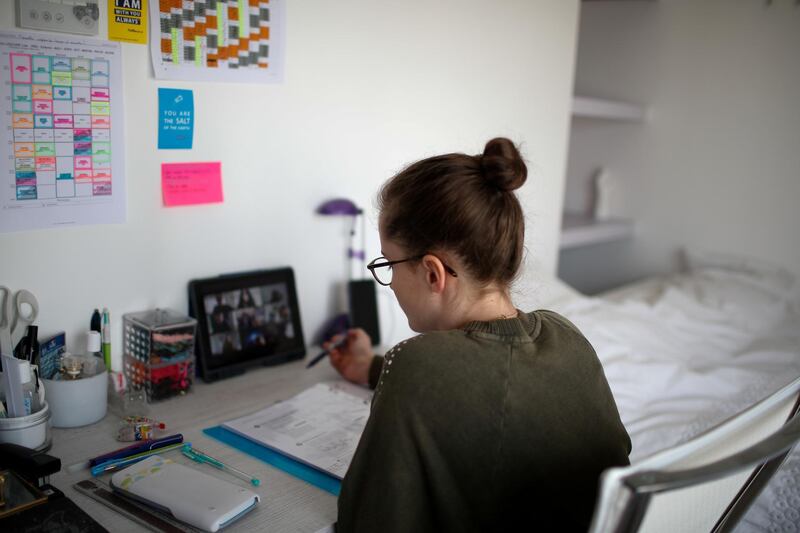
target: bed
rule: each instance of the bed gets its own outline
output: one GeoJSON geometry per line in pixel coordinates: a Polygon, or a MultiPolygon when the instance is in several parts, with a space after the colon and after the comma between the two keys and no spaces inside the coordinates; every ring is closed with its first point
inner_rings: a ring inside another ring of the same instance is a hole
{"type": "MultiPolygon", "coordinates": [[[[536,305],[556,310],[574,322],[595,347],[618,405],[620,414],[634,444],[630,458],[634,464],[665,450],[684,444],[796,380],[800,374],[800,299],[797,280],[787,271],[746,259],[712,255],[690,256],[685,273],[645,280],[595,297],[585,296],[554,280],[535,294],[536,305]]],[[[793,450],[736,527],[735,531],[800,531],[800,450],[793,450]]]]}

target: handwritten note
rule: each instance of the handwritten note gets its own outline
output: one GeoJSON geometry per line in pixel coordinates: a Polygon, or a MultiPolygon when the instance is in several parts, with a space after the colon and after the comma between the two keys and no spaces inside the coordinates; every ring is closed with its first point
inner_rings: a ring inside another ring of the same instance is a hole
{"type": "Polygon", "coordinates": [[[162,192],[164,205],[168,207],[210,203],[219,203],[223,201],[221,166],[221,162],[204,162],[200,163],[162,163],[162,192]]]}

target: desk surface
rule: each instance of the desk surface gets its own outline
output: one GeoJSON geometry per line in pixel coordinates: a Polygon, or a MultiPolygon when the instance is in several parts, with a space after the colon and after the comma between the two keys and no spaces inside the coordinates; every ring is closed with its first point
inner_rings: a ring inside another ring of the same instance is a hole
{"type": "MultiPolygon", "coordinates": [[[[257,410],[298,393],[317,382],[337,378],[335,370],[325,361],[306,371],[304,360],[291,363],[272,367],[251,368],[243,375],[210,384],[197,380],[187,395],[152,404],[150,415],[166,423],[169,434],[182,433],[186,441],[226,463],[258,477],[261,481],[260,487],[249,487],[263,498],[257,508],[224,531],[284,531],[313,532],[333,523],[337,515],[335,496],[207,436],[202,433],[204,429],[257,410]]],[[[62,459],[62,470],[49,480],[109,531],[148,531],[137,524],[96,501],[74,490],[71,485],[91,476],[87,469],[72,473],[66,471],[67,466],[124,446],[115,439],[119,417],[109,412],[103,420],[90,426],[71,429],[52,429],[53,446],[48,453],[62,459]]],[[[207,467],[204,472],[239,483],[239,479],[207,467]]],[[[192,463],[178,452],[172,450],[165,455],[175,461],[192,463]]],[[[110,473],[101,478],[107,482],[110,473]]]]}

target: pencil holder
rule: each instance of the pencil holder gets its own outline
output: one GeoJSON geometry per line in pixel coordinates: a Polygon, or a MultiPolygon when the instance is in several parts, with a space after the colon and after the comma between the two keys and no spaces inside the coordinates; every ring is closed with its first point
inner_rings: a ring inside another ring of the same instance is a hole
{"type": "Polygon", "coordinates": [[[156,309],[147,311],[125,314],[123,318],[124,340],[124,371],[129,394],[134,395],[144,393],[148,401],[157,401],[188,392],[192,384],[194,372],[194,343],[196,320],[180,313],[165,309],[156,309]]]}
{"type": "Polygon", "coordinates": [[[51,443],[50,432],[50,409],[46,400],[40,410],[28,416],[12,418],[0,418],[0,443],[11,443],[23,446],[39,451],[45,451],[50,448],[51,443]]]}
{"type": "Polygon", "coordinates": [[[73,380],[63,379],[59,376],[49,379],[42,379],[45,389],[47,398],[51,406],[52,426],[59,428],[69,428],[90,425],[105,417],[107,410],[107,398],[108,374],[102,361],[97,358],[98,372],[91,376],[73,380]]]}

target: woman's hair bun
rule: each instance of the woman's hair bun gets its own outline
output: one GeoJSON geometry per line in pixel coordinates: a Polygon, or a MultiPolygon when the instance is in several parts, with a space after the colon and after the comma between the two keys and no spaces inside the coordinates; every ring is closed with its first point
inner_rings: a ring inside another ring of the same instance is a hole
{"type": "Polygon", "coordinates": [[[524,161],[513,142],[506,138],[500,137],[489,140],[485,146],[481,161],[481,167],[484,178],[502,191],[512,191],[520,187],[525,183],[527,176],[527,168],[524,161]]]}

